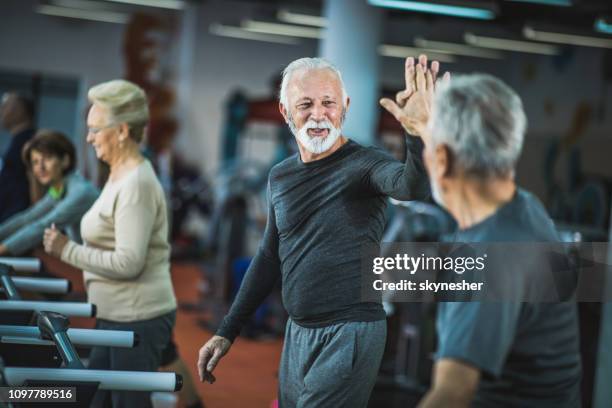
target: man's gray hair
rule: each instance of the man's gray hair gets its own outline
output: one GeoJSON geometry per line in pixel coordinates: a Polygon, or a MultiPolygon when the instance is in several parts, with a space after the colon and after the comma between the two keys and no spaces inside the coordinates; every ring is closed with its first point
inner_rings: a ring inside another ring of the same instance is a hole
{"type": "Polygon", "coordinates": [[[455,156],[458,165],[469,174],[481,176],[501,176],[512,174],[521,151],[527,122],[520,97],[509,86],[493,76],[482,74],[455,76],[450,82],[441,86],[436,92],[433,117],[431,125],[432,143],[436,145],[441,143],[447,145],[455,156]]]}
{"type": "Polygon", "coordinates": [[[327,69],[336,74],[341,85],[343,104],[346,105],[347,99],[347,95],[340,71],[330,62],[322,58],[315,58],[305,57],[293,61],[282,71],[282,79],[279,96],[280,103],[288,109],[287,91],[288,85],[293,74],[297,71],[305,70],[307,71],[321,69],[327,69]]]}

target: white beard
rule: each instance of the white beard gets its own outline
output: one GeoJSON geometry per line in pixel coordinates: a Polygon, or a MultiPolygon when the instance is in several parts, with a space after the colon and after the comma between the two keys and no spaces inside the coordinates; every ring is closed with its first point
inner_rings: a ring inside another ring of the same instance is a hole
{"type": "Polygon", "coordinates": [[[325,120],[316,123],[314,120],[309,120],[303,127],[298,130],[295,125],[291,117],[288,121],[289,128],[302,146],[312,154],[320,154],[330,149],[335,143],[341,135],[341,128],[336,128],[329,121],[325,120]],[[309,129],[328,129],[328,135],[325,137],[311,137],[307,134],[309,129]]]}

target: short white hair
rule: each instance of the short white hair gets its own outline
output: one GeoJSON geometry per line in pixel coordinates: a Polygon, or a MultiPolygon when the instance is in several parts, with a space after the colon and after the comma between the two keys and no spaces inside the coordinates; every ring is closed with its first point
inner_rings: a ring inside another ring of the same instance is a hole
{"type": "Polygon", "coordinates": [[[322,58],[317,58],[305,57],[293,61],[282,71],[282,80],[279,95],[280,103],[288,110],[287,89],[292,76],[295,72],[305,70],[305,71],[327,69],[333,72],[337,77],[341,87],[342,93],[343,104],[346,105],[348,97],[340,71],[330,62],[322,58]]]}
{"type": "Polygon", "coordinates": [[[144,129],[149,119],[149,112],[146,94],[142,88],[135,84],[129,81],[121,79],[116,79],[96,85],[89,89],[88,94],[88,99],[93,103],[98,104],[107,109],[110,113],[112,123],[127,123],[130,129],[130,135],[137,143],[142,140],[144,129]]]}
{"type": "Polygon", "coordinates": [[[446,144],[455,156],[459,166],[469,174],[481,176],[501,176],[513,173],[517,161],[521,153],[527,122],[520,97],[506,84],[493,76],[482,74],[455,76],[450,82],[443,85],[436,91],[431,128],[433,145],[446,144]]]}

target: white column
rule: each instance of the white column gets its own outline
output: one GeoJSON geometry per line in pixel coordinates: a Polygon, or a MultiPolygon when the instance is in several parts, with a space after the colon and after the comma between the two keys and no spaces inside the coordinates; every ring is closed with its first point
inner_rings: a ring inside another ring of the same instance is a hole
{"type": "Polygon", "coordinates": [[[176,115],[180,125],[178,132],[175,139],[174,145],[183,155],[189,159],[194,159],[194,154],[189,149],[193,144],[190,139],[202,136],[194,132],[193,117],[195,108],[193,104],[192,94],[194,74],[194,55],[196,52],[196,45],[198,17],[201,11],[199,5],[187,2],[187,7],[182,11],[180,30],[178,37],[180,42],[178,46],[177,83],[177,104],[176,115]]]}
{"type": "Polygon", "coordinates": [[[320,43],[319,55],[335,64],[340,69],[351,102],[343,130],[344,135],[364,145],[373,145],[376,138],[375,132],[379,114],[378,104],[379,92],[379,64],[380,60],[377,50],[380,40],[382,25],[382,13],[381,9],[368,5],[365,0],[325,0],[324,13],[329,25],[320,43]]]}

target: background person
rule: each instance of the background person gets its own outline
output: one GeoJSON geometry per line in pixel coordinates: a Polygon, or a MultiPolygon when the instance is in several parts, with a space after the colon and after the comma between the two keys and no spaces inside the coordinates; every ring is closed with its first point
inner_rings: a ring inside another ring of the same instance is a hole
{"type": "Polygon", "coordinates": [[[35,135],[34,123],[35,113],[34,104],[29,98],[14,92],[4,94],[0,108],[0,125],[10,133],[12,139],[2,158],[2,166],[0,172],[0,222],[4,221],[13,215],[22,211],[29,207],[31,203],[31,188],[25,165],[22,160],[22,147],[35,135]]]}
{"type": "Polygon", "coordinates": [[[49,130],[40,130],[25,146],[23,150],[23,161],[30,170],[37,182],[48,189],[45,196],[30,208],[12,216],[0,225],[0,256],[22,256],[29,251],[42,244],[44,229],[54,224],[59,230],[65,230],[69,238],[76,242],[81,242],[80,225],[82,216],[91,206],[97,198],[98,190],[76,170],[76,159],[75,148],[69,139],[62,133],[49,130]]]}
{"type": "MultiPolygon", "coordinates": [[[[142,89],[130,82],[122,80],[114,80],[92,87],[87,94],[92,104],[87,118],[88,132],[87,141],[93,145],[97,157],[109,165],[110,175],[98,199],[82,219],[81,226],[84,245],[70,241],[55,228],[45,230],[45,250],[65,262],[84,270],[84,279],[89,301],[97,306],[97,329],[134,331],[140,338],[140,344],[132,349],[94,347],[91,352],[89,368],[95,369],[157,371],[161,360],[162,352],[169,342],[175,321],[176,303],[170,275],[167,210],[163,191],[151,165],[141,154],[139,147],[149,118],[146,95],[142,89]]],[[[115,391],[111,393],[100,391],[94,402],[94,406],[104,406],[111,402],[113,407],[146,407],[151,405],[150,395],[146,393],[115,391]]]]}

